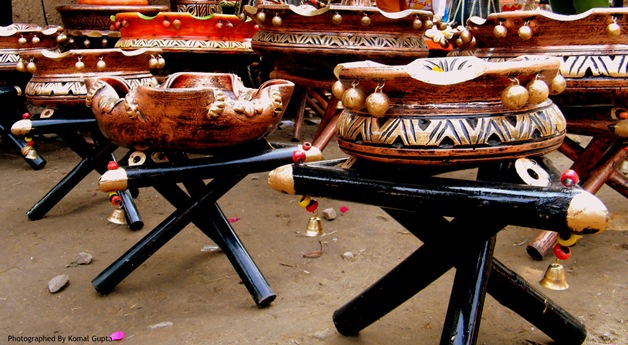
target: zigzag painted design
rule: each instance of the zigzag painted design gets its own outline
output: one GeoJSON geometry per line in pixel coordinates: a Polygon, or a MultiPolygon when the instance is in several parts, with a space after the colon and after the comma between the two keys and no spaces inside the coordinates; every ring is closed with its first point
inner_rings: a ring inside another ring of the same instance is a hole
{"type": "MultiPolygon", "coordinates": [[[[84,82],[78,81],[54,82],[36,82],[30,81],[25,88],[25,95],[30,96],[79,96],[88,94],[84,82]]],[[[158,81],[153,77],[148,78],[125,78],[124,80],[129,88],[134,88],[140,85],[147,86],[154,86],[158,85],[158,81]]]]}
{"type": "Polygon", "coordinates": [[[564,77],[577,78],[581,78],[585,76],[587,72],[590,72],[592,76],[605,76],[617,78],[623,78],[628,77],[628,55],[616,55],[612,56],[565,56],[561,65],[561,73],[564,77]]]}
{"type": "Polygon", "coordinates": [[[84,27],[88,28],[101,27],[109,28],[111,21],[109,17],[88,16],[90,17],[79,17],[67,18],[66,20],[68,23],[67,27],[84,27]]]}
{"type": "Polygon", "coordinates": [[[222,8],[219,3],[214,5],[202,4],[193,4],[195,5],[187,4],[177,5],[177,12],[186,12],[191,14],[195,16],[202,17],[218,13],[222,13],[222,8]]]}
{"type": "Polygon", "coordinates": [[[328,46],[372,47],[391,48],[427,48],[425,41],[421,38],[409,36],[405,37],[379,37],[370,35],[366,36],[355,35],[341,36],[321,34],[292,34],[265,32],[257,32],[253,38],[253,40],[266,43],[328,46]]]}
{"type": "MultiPolygon", "coordinates": [[[[582,78],[588,75],[594,77],[605,76],[603,77],[624,78],[628,77],[628,55],[599,55],[593,56],[587,55],[585,56],[563,56],[560,69],[561,76],[568,78],[582,78]]],[[[489,58],[488,61],[497,62],[507,61],[511,58],[489,58]]]]}
{"type": "Polygon", "coordinates": [[[6,54],[0,54],[0,64],[14,64],[14,65],[18,63],[20,59],[19,54],[13,53],[8,53],[6,54]]]}
{"type": "Polygon", "coordinates": [[[152,47],[167,48],[181,48],[192,49],[215,50],[239,50],[252,51],[250,42],[221,41],[209,40],[188,40],[158,39],[120,39],[116,44],[116,48],[148,48],[152,47]]]}
{"type": "Polygon", "coordinates": [[[427,116],[421,117],[394,117],[386,118],[384,122],[374,117],[355,115],[345,109],[338,120],[338,136],[348,141],[359,141],[366,144],[403,146],[408,147],[445,147],[494,146],[518,142],[538,140],[555,136],[565,130],[566,122],[564,117],[557,107],[553,106],[544,109],[513,115],[471,117],[467,116],[440,118],[427,116]]]}

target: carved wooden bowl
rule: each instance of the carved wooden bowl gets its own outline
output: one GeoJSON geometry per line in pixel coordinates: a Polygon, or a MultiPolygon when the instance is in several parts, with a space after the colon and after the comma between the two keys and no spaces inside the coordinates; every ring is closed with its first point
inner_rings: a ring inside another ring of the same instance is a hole
{"type": "Polygon", "coordinates": [[[122,78],[128,86],[133,87],[139,85],[154,86],[158,84],[156,78],[152,75],[150,70],[151,60],[161,53],[161,49],[153,48],[151,49],[140,49],[133,51],[125,51],[118,49],[80,49],[67,51],[62,53],[46,50],[31,52],[21,52],[20,56],[25,69],[33,75],[25,88],[25,96],[32,104],[53,108],[64,105],[83,105],[87,94],[85,83],[86,78],[101,76],[117,76],[122,78]]]}
{"type": "Polygon", "coordinates": [[[374,6],[331,4],[323,8],[318,8],[308,5],[297,6],[284,4],[262,3],[255,7],[245,5],[244,12],[258,23],[260,29],[253,38],[251,47],[265,59],[285,70],[296,70],[316,73],[327,72],[331,78],[331,72],[338,63],[363,60],[371,60],[383,63],[394,64],[408,63],[419,57],[427,57],[428,49],[423,36],[425,31],[431,24],[432,12],[419,10],[406,10],[398,12],[385,12],[374,6]]]}
{"type": "Polygon", "coordinates": [[[33,24],[27,24],[16,23],[6,26],[0,27],[0,78],[2,83],[16,83],[23,88],[30,77],[21,73],[16,70],[16,66],[20,60],[20,52],[31,52],[43,50],[55,47],[57,43],[56,39],[63,30],[61,26],[49,26],[43,27],[33,24]]]}
{"type": "Polygon", "coordinates": [[[173,149],[185,151],[203,151],[242,144],[262,138],[275,129],[282,116],[294,88],[294,83],[276,78],[266,82],[256,89],[245,87],[238,76],[228,73],[181,72],[172,75],[159,87],[139,86],[131,90],[118,78],[101,77],[88,79],[89,95],[86,102],[92,109],[102,133],[113,142],[121,146],[138,150],[153,149],[164,150],[173,149]]]}
{"type": "Polygon", "coordinates": [[[445,165],[473,163],[539,155],[555,150],[563,141],[565,134],[565,120],[560,110],[548,97],[550,90],[560,91],[554,83],[561,61],[555,57],[523,56],[504,62],[490,62],[474,57],[424,58],[405,65],[387,65],[366,61],[339,64],[334,71],[338,79],[331,90],[343,103],[344,107],[337,124],[337,136],[340,149],[350,155],[376,161],[405,164],[445,165]]]}
{"type": "Polygon", "coordinates": [[[466,26],[471,35],[475,38],[476,47],[467,51],[475,56],[496,61],[510,58],[523,54],[546,54],[563,58],[560,73],[566,80],[568,89],[563,93],[552,97],[553,101],[560,106],[581,105],[628,105],[628,8],[596,8],[578,15],[562,15],[544,11],[521,11],[493,13],[485,19],[474,17],[470,18],[466,26]]]}

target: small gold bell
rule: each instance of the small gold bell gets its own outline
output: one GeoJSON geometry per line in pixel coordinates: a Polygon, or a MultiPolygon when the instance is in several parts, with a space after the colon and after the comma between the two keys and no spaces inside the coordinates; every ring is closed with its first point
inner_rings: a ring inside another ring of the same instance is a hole
{"type": "Polygon", "coordinates": [[[21,152],[24,157],[24,158],[33,160],[37,158],[38,157],[37,154],[36,150],[31,146],[24,146],[21,150],[21,152]]]}
{"type": "Polygon", "coordinates": [[[113,212],[108,219],[109,222],[122,225],[127,224],[124,210],[120,207],[116,207],[113,212]]]}
{"type": "Polygon", "coordinates": [[[364,106],[365,98],[366,98],[364,92],[360,89],[355,87],[358,84],[354,84],[353,87],[345,91],[341,100],[345,108],[356,111],[360,109],[364,106]]]}
{"type": "Polygon", "coordinates": [[[620,165],[619,169],[618,169],[622,174],[627,175],[628,175],[628,160],[624,160],[620,165]]]}
{"type": "Polygon", "coordinates": [[[556,262],[550,264],[545,273],[543,279],[538,283],[544,287],[553,290],[566,290],[569,286],[566,281],[565,271],[563,266],[556,259],[556,262]]]}
{"type": "Polygon", "coordinates": [[[37,68],[35,63],[32,59],[26,66],[26,69],[29,73],[34,74],[37,70],[37,68]]]}
{"type": "Polygon", "coordinates": [[[500,23],[501,24],[496,25],[493,30],[493,35],[497,38],[503,38],[507,36],[507,33],[508,31],[506,27],[500,23]]]}
{"type": "Polygon", "coordinates": [[[366,13],[365,13],[361,19],[360,22],[362,26],[369,26],[371,24],[371,20],[366,13]]]}
{"type": "Polygon", "coordinates": [[[309,237],[312,237],[321,236],[325,234],[322,224],[321,219],[316,215],[318,214],[314,214],[309,220],[306,228],[306,232],[305,235],[309,237]]]}
{"type": "Polygon", "coordinates": [[[101,57],[97,63],[97,69],[100,71],[104,70],[106,68],[106,64],[104,60],[101,57]]]}
{"type": "Polygon", "coordinates": [[[378,85],[375,90],[375,92],[371,94],[366,98],[365,102],[365,106],[367,110],[372,116],[376,117],[380,117],[384,115],[387,111],[390,106],[390,101],[389,97],[385,94],[381,92],[382,86],[378,85]]]}
{"type": "Polygon", "coordinates": [[[282,22],[282,18],[280,16],[276,15],[275,15],[272,20],[273,27],[274,26],[281,26],[282,22]]]}
{"type": "Polygon", "coordinates": [[[25,72],[27,71],[26,66],[24,63],[24,61],[20,59],[17,64],[16,67],[17,71],[21,72],[25,72]]]}
{"type": "Polygon", "coordinates": [[[529,96],[528,90],[524,87],[518,84],[517,80],[517,84],[508,86],[501,94],[501,99],[504,106],[511,109],[518,109],[524,106],[528,100],[529,96]]]}
{"type": "Polygon", "coordinates": [[[529,95],[528,102],[532,104],[538,104],[548,99],[549,94],[550,90],[546,83],[538,79],[534,79],[528,83],[526,87],[528,91],[529,95]]]}
{"type": "Polygon", "coordinates": [[[341,14],[337,13],[336,13],[332,16],[332,20],[333,24],[337,24],[335,25],[341,24],[343,19],[341,14]]]}

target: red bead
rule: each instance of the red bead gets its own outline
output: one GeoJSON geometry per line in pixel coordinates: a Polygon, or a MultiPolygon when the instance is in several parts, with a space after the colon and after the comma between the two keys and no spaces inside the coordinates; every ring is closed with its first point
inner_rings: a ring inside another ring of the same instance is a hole
{"type": "Polygon", "coordinates": [[[318,202],[314,200],[306,207],[306,209],[308,212],[312,212],[316,211],[316,210],[318,206],[318,202]]]}
{"type": "Polygon", "coordinates": [[[303,151],[298,150],[293,152],[292,159],[295,164],[301,164],[301,163],[305,162],[307,156],[306,155],[303,151]]]}
{"type": "Polygon", "coordinates": [[[26,145],[30,146],[34,146],[34,141],[32,140],[27,142],[26,141],[26,145]]]}
{"type": "Polygon", "coordinates": [[[302,145],[303,150],[308,151],[312,146],[313,145],[309,142],[304,142],[302,145]]]}
{"type": "Polygon", "coordinates": [[[119,167],[118,163],[114,161],[110,161],[107,166],[107,169],[110,170],[114,170],[118,168],[119,167]]]}
{"type": "Polygon", "coordinates": [[[112,196],[110,200],[113,206],[118,206],[122,204],[122,200],[120,196],[118,195],[114,195],[116,196],[112,196]]]}
{"type": "Polygon", "coordinates": [[[560,179],[562,184],[567,187],[571,187],[578,184],[579,182],[579,177],[577,173],[573,170],[569,169],[562,173],[560,179]]]}
{"type": "Polygon", "coordinates": [[[29,119],[31,116],[31,114],[27,112],[26,112],[22,114],[22,119],[29,119]]]}
{"type": "Polygon", "coordinates": [[[554,246],[554,253],[556,257],[560,260],[564,261],[570,258],[571,254],[571,251],[569,247],[567,247],[563,246],[558,243],[554,246]]]}

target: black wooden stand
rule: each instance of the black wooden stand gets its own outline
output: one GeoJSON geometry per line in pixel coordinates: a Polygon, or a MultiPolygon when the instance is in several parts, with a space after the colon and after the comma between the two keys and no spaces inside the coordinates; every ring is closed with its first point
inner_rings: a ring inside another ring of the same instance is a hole
{"type": "MultiPolygon", "coordinates": [[[[125,172],[127,187],[134,188],[152,186],[169,202],[177,209],[147,235],[97,276],[92,282],[94,288],[101,294],[108,294],[123,280],[145,261],[190,223],[195,225],[221,248],[232,264],[257,305],[260,309],[270,304],[277,297],[239,239],[218,205],[217,200],[225,194],[246,176],[252,173],[267,171],[279,166],[292,162],[292,156],[297,147],[272,148],[264,139],[244,147],[230,148],[223,154],[193,158],[181,153],[166,153],[169,162],[127,167],[121,167],[125,172]],[[205,179],[212,179],[208,184],[204,183],[205,179]]],[[[104,186],[105,174],[101,178],[101,191],[104,186]]]]}
{"type": "MultiPolygon", "coordinates": [[[[3,144],[14,146],[20,153],[27,145],[26,141],[22,138],[11,133],[11,125],[20,119],[22,114],[27,111],[24,105],[24,99],[19,95],[21,92],[16,86],[0,86],[0,102],[5,110],[0,115],[0,135],[3,140],[3,144]]],[[[39,170],[44,168],[47,162],[38,153],[35,157],[30,158],[23,155],[24,160],[35,170],[39,170]]]]}
{"type": "MultiPolygon", "coordinates": [[[[55,110],[54,116],[49,118],[33,117],[30,121],[32,127],[30,133],[37,134],[55,133],[76,153],[80,156],[81,161],[30,209],[27,213],[28,219],[37,220],[42,218],[75,187],[94,170],[101,174],[107,171],[108,162],[117,160],[113,152],[119,147],[102,136],[90,109],[83,107],[72,107],[55,110]],[[93,142],[93,144],[85,140],[84,135],[88,135],[93,142]]],[[[118,192],[122,200],[122,207],[125,212],[125,217],[130,230],[138,230],[143,227],[143,223],[136,208],[129,190],[122,190],[118,192]]]]}
{"type": "MultiPolygon", "coordinates": [[[[594,199],[593,195],[579,189],[560,187],[538,187],[523,185],[512,180],[512,161],[479,166],[477,180],[460,180],[433,176],[444,171],[422,167],[392,166],[358,161],[349,167],[343,159],[282,167],[291,169],[291,174],[270,172],[271,186],[276,178],[284,183],[273,187],[279,189],[288,179],[294,188],[293,193],[356,202],[380,207],[423,242],[422,246],[387,274],[349,302],[335,311],[333,317],[336,328],[343,335],[355,335],[418,293],[454,266],[456,270],[440,344],[476,344],[485,294],[489,293],[499,302],[517,313],[558,342],[568,344],[582,344],[586,337],[586,330],[583,324],[499,262],[493,256],[495,235],[508,224],[570,232],[568,217],[571,200],[585,196],[594,199]]],[[[581,233],[592,233],[605,230],[592,227],[581,233]]],[[[602,209],[600,217],[607,216],[602,209]]]]}

